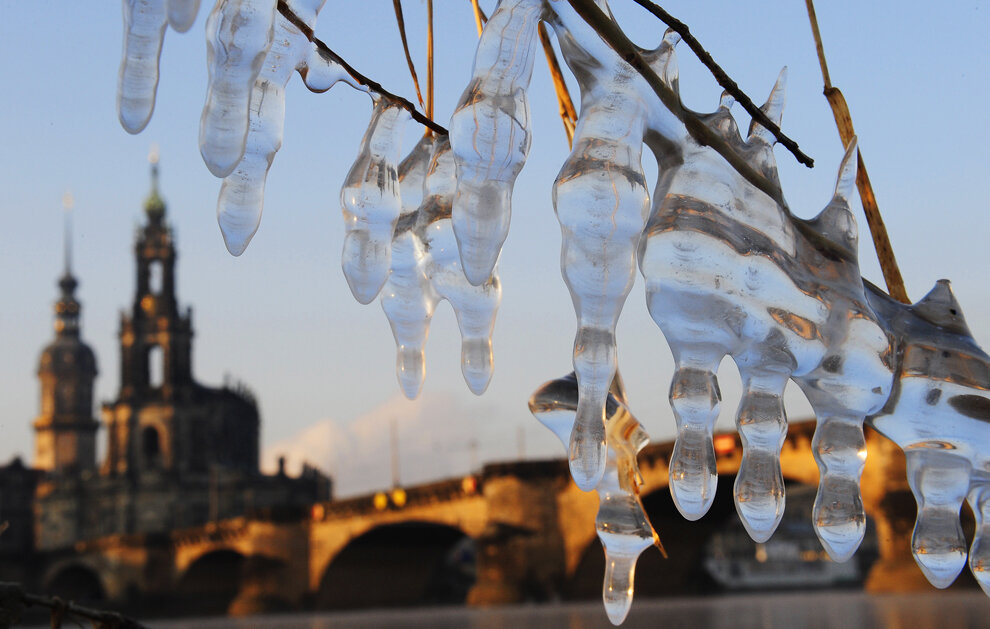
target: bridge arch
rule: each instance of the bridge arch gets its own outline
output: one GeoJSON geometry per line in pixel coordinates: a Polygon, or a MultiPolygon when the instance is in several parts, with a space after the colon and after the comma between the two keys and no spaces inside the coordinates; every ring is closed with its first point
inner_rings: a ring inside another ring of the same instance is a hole
{"type": "Polygon", "coordinates": [[[81,561],[74,561],[53,566],[43,580],[43,588],[48,594],[84,604],[103,601],[108,598],[106,587],[98,569],[81,561]]]}
{"type": "Polygon", "coordinates": [[[320,609],[332,609],[450,604],[464,603],[469,589],[475,580],[475,540],[460,527],[428,521],[414,520],[373,526],[354,536],[330,560],[323,572],[315,593],[315,606],[320,609]],[[384,564],[390,567],[389,573],[383,577],[380,566],[384,564]],[[381,588],[383,578],[387,579],[388,588],[381,588]]]}

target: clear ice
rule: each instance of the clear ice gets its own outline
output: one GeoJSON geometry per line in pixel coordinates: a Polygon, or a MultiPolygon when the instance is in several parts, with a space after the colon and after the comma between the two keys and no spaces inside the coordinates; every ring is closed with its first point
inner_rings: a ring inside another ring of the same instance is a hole
{"type": "Polygon", "coordinates": [[[166,0],[123,0],[122,4],[124,28],[123,53],[118,78],[117,106],[120,123],[128,133],[137,134],[145,128],[153,113],[159,76],[159,61],[167,23],[166,0]]]}
{"type": "Polygon", "coordinates": [[[537,28],[546,4],[543,0],[502,0],[498,5],[486,24],[475,55],[473,75],[456,108],[450,122],[450,141],[456,164],[457,189],[453,207],[453,223],[465,275],[475,286],[486,282],[491,274],[508,231],[513,184],[523,166],[531,144],[530,115],[526,92],[537,51],[537,28]]]}
{"type": "Polygon", "coordinates": [[[461,365],[463,376],[471,391],[479,395],[485,391],[491,379],[493,366],[492,337],[496,314],[501,298],[501,287],[496,267],[487,282],[477,286],[471,284],[464,276],[450,219],[456,181],[454,164],[448,138],[430,135],[423,138],[398,168],[402,198],[402,212],[393,234],[391,271],[382,294],[382,305],[390,322],[397,345],[397,374],[405,395],[413,399],[420,390],[423,379],[423,348],[434,309],[438,301],[447,300],[454,309],[462,340],[461,365]],[[403,302],[409,305],[405,310],[399,307],[403,302]]]}
{"type": "Polygon", "coordinates": [[[398,167],[398,179],[401,196],[401,210],[391,242],[391,269],[381,293],[380,302],[391,327],[397,350],[396,371],[401,389],[407,398],[415,399],[421,391],[425,376],[425,346],[432,317],[439,299],[432,287],[426,270],[427,252],[418,228],[418,209],[423,196],[423,186],[434,145],[433,135],[423,137],[398,167]]]}
{"type": "MultiPolygon", "coordinates": [[[[285,87],[294,70],[302,71],[311,56],[312,46],[306,35],[280,14],[276,14],[270,46],[254,82],[249,101],[247,134],[245,139],[243,154],[231,172],[224,179],[218,198],[217,217],[228,251],[235,256],[242,254],[258,228],[263,210],[265,181],[275,155],[281,146],[284,126],[285,104],[285,87]]],[[[297,0],[288,4],[310,29],[314,26],[317,15],[326,0],[297,0]]],[[[248,50],[244,54],[249,56],[252,51],[248,50]]]]}
{"type": "Polygon", "coordinates": [[[391,262],[391,242],[402,204],[398,178],[402,132],[409,117],[408,112],[393,102],[380,97],[374,99],[374,109],[369,126],[363,138],[360,151],[345,180],[340,195],[346,233],[343,246],[342,268],[349,287],[356,300],[362,304],[368,304],[377,297],[388,276],[391,262]]]}
{"type": "MultiPolygon", "coordinates": [[[[642,480],[636,456],[649,442],[648,435],[627,407],[618,375],[606,397],[606,428],[608,435],[608,450],[604,475],[596,489],[599,500],[599,509],[596,518],[596,529],[606,555],[606,570],[603,583],[603,600],[607,615],[613,624],[618,625],[624,621],[632,604],[636,562],[643,551],[654,545],[666,556],[664,549],[644,510],[639,495],[642,480]]],[[[565,450],[569,450],[570,434],[575,422],[579,402],[577,377],[573,374],[545,383],[530,397],[529,406],[533,415],[559,438],[565,450]]]]}
{"type": "Polygon", "coordinates": [[[200,0],[167,0],[166,5],[166,9],[169,25],[178,32],[183,33],[189,30],[194,23],[199,10],[200,0]]]}
{"type": "Polygon", "coordinates": [[[892,338],[894,362],[893,390],[883,409],[869,419],[870,425],[905,450],[908,480],[919,507],[912,542],[912,551],[919,566],[932,584],[943,589],[952,583],[965,564],[967,552],[958,517],[962,501],[968,497],[978,523],[970,557],[971,570],[984,591],[988,591],[988,503],[987,481],[990,463],[990,357],[976,345],[947,280],[940,280],[924,298],[912,305],[900,304],[868,284],[869,302],[892,338]]]}
{"type": "Polygon", "coordinates": [[[252,92],[262,65],[272,45],[276,11],[276,0],[219,0],[206,21],[207,64],[209,75],[206,99],[200,122],[199,144],[202,157],[209,170],[217,177],[225,177],[231,174],[244,155],[249,123],[249,114],[252,92]]]}

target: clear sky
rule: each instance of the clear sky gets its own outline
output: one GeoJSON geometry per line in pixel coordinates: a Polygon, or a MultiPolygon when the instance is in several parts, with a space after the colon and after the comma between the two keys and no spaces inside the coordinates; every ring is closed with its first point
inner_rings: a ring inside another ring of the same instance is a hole
{"type": "MultiPolygon", "coordinates": [[[[459,340],[449,307],[439,307],[427,351],[427,380],[420,403],[404,402],[395,379],[393,337],[379,305],[360,306],[350,297],[339,264],[342,235],[338,189],[354,157],[371,111],[369,98],[342,85],[323,95],[310,94],[295,76],[288,91],[285,140],[268,179],[265,216],[255,239],[240,259],[227,254],[214,216],[219,183],[204,167],[197,149],[198,122],[205,92],[204,7],[191,32],[166,34],[156,112],[146,131],[131,137],[117,123],[114,103],[122,26],[116,2],[0,2],[0,57],[3,63],[0,107],[0,461],[32,451],[31,421],[38,412],[37,358],[53,334],[51,309],[62,264],[62,194],[68,188],[76,198],[74,262],[83,309],[83,335],[99,356],[98,400],[113,399],[118,387],[117,312],[130,305],[134,288],[133,234],[149,184],[146,156],[152,142],[161,146],[161,188],[179,244],[178,287],[180,302],[194,306],[194,371],[205,384],[219,384],[227,372],[251,385],[261,402],[264,451],[289,450],[339,474],[344,493],[388,485],[388,421],[397,420],[404,481],[465,472],[475,461],[556,454],[559,446],[525,409],[527,396],[541,382],[569,371],[574,327],[571,302],[559,274],[559,232],[550,201],[551,184],[568,150],[546,68],[538,62],[530,92],[535,135],[529,161],[515,188],[513,223],[500,265],[505,294],[495,333],[495,375],[486,395],[475,398],[459,374],[459,340]]],[[[912,299],[920,299],[938,278],[950,277],[977,341],[990,347],[990,296],[987,291],[990,130],[984,108],[990,100],[990,2],[958,1],[934,7],[919,2],[830,0],[817,6],[833,82],[849,102],[864,156],[912,299]]],[[[751,2],[688,2],[665,2],[754,100],[762,103],[782,66],[790,67],[783,128],[817,162],[813,171],[797,164],[785,150],[777,149],[784,192],[795,214],[810,218],[829,201],[842,149],[826,101],[803,0],[751,2]]],[[[388,0],[329,0],[315,31],[358,69],[399,94],[414,97],[388,0]]],[[[666,397],[672,362],[663,337],[647,315],[639,278],[619,326],[620,362],[634,410],[656,441],[674,434],[666,397]]],[[[437,0],[437,119],[445,124],[468,78],[476,37],[469,0],[437,0]]],[[[689,108],[714,110],[721,90],[683,44],[679,51],[682,94],[689,108]]],[[[664,27],[628,0],[612,0],[612,8],[637,44],[654,47],[664,27]]],[[[406,1],[406,20],[420,77],[425,77],[425,3],[406,1]]],[[[734,367],[724,364],[722,428],[731,426],[737,391],[734,367]]],[[[862,274],[877,284],[883,282],[860,214],[862,274]]],[[[793,419],[808,414],[797,395],[789,408],[793,419]]],[[[410,125],[409,147],[419,130],[410,125]]]]}

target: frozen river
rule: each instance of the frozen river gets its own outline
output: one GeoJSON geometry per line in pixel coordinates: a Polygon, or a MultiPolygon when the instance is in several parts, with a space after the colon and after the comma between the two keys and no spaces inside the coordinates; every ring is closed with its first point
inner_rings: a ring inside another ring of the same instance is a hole
{"type": "MultiPolygon", "coordinates": [[[[727,596],[704,598],[637,600],[622,629],[666,628],[707,629],[827,629],[947,629],[964,628],[985,629],[990,626],[990,600],[980,592],[932,592],[889,595],[869,595],[858,592],[844,592],[727,596]]],[[[152,627],[164,629],[392,629],[406,627],[418,629],[591,629],[611,627],[599,603],[520,606],[484,609],[466,608],[443,608],[290,615],[228,619],[190,620],[147,623],[152,627]]]]}

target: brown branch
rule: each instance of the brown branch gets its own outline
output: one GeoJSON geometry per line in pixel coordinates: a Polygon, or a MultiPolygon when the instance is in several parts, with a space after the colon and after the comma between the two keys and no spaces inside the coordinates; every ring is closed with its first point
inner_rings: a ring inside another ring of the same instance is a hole
{"type": "Polygon", "coordinates": [[[479,0],[471,0],[478,34],[479,38],[482,34],[484,22],[487,22],[487,17],[484,13],[479,4],[479,0]]]}
{"type": "MultiPolygon", "coordinates": [[[[426,110],[417,75],[410,52],[407,38],[402,8],[401,5],[401,0],[393,0],[393,6],[404,52],[411,77],[413,81],[419,103],[422,108],[426,110]]],[[[428,117],[431,114],[427,113],[428,117]]]]}
{"type": "Polygon", "coordinates": [[[434,97],[434,86],[435,82],[434,67],[434,30],[433,7],[433,0],[427,0],[427,20],[428,24],[427,33],[427,61],[428,65],[427,74],[427,97],[425,111],[426,117],[433,119],[435,102],[434,97]]]}
{"type": "Polygon", "coordinates": [[[133,619],[118,613],[94,609],[82,606],[70,601],[65,601],[57,597],[50,597],[26,593],[20,585],[15,583],[0,583],[0,622],[3,626],[17,622],[25,608],[31,606],[45,607],[52,610],[52,627],[59,627],[66,614],[83,618],[99,623],[99,627],[109,629],[147,629],[146,626],[133,619]]]}
{"type": "Polygon", "coordinates": [[[649,0],[633,0],[639,5],[651,13],[680,35],[684,41],[713,75],[718,83],[735,98],[752,117],[774,135],[778,142],[790,151],[794,155],[798,162],[812,168],[815,161],[800,150],[797,143],[782,133],[778,125],[769,119],[724,71],[691,33],[689,27],[669,14],[662,8],[649,0]]]}
{"type": "Polygon", "coordinates": [[[666,85],[641,56],[638,49],[625,35],[615,22],[610,18],[591,0],[567,0],[576,11],[599,35],[615,52],[640,73],[670,112],[682,122],[694,140],[704,146],[708,146],[717,152],[745,179],[783,207],[787,207],[779,187],[757,171],[736,152],[695,114],[685,109],[680,101],[679,95],[666,85]]]}
{"type": "Polygon", "coordinates": [[[561,69],[544,24],[542,21],[538,27],[539,36],[553,81],[561,118],[570,147],[572,145],[576,122],[578,117],[571,98],[561,69]]]}
{"type": "MultiPolygon", "coordinates": [[[[889,294],[902,303],[911,303],[883,220],[870,182],[861,151],[857,149],[857,172],[856,183],[875,249],[889,294]]],[[[855,135],[853,124],[847,103],[839,89],[832,86],[826,62],[822,41],[812,0],[805,0],[812,29],[824,81],[824,94],[829,102],[843,146],[847,146],[855,135]]]]}
{"type": "Polygon", "coordinates": [[[447,129],[420,113],[410,101],[388,91],[377,82],[359,72],[314,35],[313,30],[291,10],[285,0],[278,0],[277,6],[279,13],[298,29],[316,46],[317,50],[324,59],[340,65],[357,83],[380,95],[394,102],[408,111],[413,119],[441,135],[448,135],[447,129]]]}

